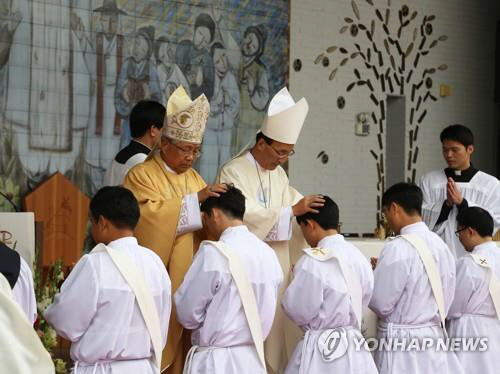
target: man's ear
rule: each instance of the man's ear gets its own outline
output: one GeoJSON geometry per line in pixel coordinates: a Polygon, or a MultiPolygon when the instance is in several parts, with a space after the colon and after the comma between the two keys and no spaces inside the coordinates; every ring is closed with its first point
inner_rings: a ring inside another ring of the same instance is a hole
{"type": "Polygon", "coordinates": [[[109,220],[108,220],[104,217],[101,214],[98,218],[97,222],[96,222],[99,229],[102,231],[109,228],[109,220]]]}
{"type": "Polygon", "coordinates": [[[469,155],[471,155],[474,151],[474,145],[470,145],[466,147],[466,150],[469,155]]]}
{"type": "Polygon", "coordinates": [[[397,203],[393,202],[391,202],[387,210],[389,212],[395,213],[399,213],[399,212],[401,208],[397,203]]]}
{"type": "Polygon", "coordinates": [[[265,140],[261,138],[257,141],[256,145],[259,150],[262,150],[264,147],[265,140]]]}
{"type": "Polygon", "coordinates": [[[314,220],[308,219],[306,219],[306,226],[310,229],[315,229],[317,224],[314,220]]]}
{"type": "Polygon", "coordinates": [[[223,215],[223,212],[219,209],[213,206],[211,215],[212,214],[215,220],[220,220],[222,215],[223,215]]]}

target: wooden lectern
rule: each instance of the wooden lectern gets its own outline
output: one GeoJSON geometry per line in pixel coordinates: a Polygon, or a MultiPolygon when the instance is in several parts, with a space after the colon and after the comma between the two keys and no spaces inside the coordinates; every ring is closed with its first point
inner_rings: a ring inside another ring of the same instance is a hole
{"type": "Polygon", "coordinates": [[[58,259],[62,259],[65,266],[70,266],[77,262],[81,256],[85,240],[90,199],[60,173],[58,172],[38,186],[24,198],[24,210],[35,213],[35,221],[43,223],[43,246],[41,250],[41,266],[51,266],[58,259]]]}

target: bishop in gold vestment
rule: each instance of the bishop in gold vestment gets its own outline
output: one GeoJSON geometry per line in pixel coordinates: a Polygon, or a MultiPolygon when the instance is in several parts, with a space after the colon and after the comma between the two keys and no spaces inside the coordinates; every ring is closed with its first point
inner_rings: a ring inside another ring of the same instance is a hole
{"type": "MultiPolygon", "coordinates": [[[[168,271],[172,285],[172,295],[178,289],[192,261],[193,252],[197,247],[200,240],[202,227],[199,204],[210,196],[218,196],[217,191],[225,190],[224,186],[207,186],[199,174],[191,167],[195,159],[199,156],[202,137],[209,111],[209,104],[204,94],[192,101],[180,86],[170,97],[167,106],[166,124],[164,124],[161,142],[144,163],[139,164],[130,170],[125,179],[124,186],[132,191],[139,202],[141,214],[135,233],[140,245],[150,248],[161,257],[168,271]]],[[[162,356],[162,372],[180,374],[184,363],[185,345],[187,334],[177,320],[175,309],[173,307],[169,326],[167,344],[162,356]]]]}

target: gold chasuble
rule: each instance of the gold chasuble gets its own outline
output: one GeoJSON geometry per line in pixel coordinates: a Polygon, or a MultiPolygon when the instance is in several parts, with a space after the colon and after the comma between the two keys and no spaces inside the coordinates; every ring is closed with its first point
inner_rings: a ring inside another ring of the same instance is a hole
{"type": "Polygon", "coordinates": [[[281,307],[281,298],[289,282],[291,265],[296,263],[302,254],[302,249],[307,247],[299,227],[294,218],[292,224],[292,235],[290,241],[272,241],[269,235],[280,219],[282,208],[292,206],[301,199],[302,195],[289,185],[288,177],[281,166],[272,171],[262,169],[248,153],[244,152],[243,154],[235,158],[221,168],[218,178],[218,183],[233,183],[246,197],[245,206],[244,224],[256,235],[272,247],[278,258],[284,274],[284,282],[278,293],[278,300],[276,314],[271,331],[265,341],[265,351],[266,361],[269,373],[283,373],[296,345],[302,336],[302,332],[284,314],[281,307]]]}
{"type": "MultiPolygon", "coordinates": [[[[184,196],[197,192],[207,185],[195,170],[191,169],[181,174],[177,174],[167,171],[166,164],[157,152],[152,158],[134,167],[127,175],[124,182],[124,186],[133,192],[139,203],[141,216],[135,231],[139,244],[152,250],[159,255],[166,267],[172,283],[172,297],[180,285],[184,276],[192,262],[193,250],[197,248],[201,238],[201,232],[189,232],[176,237],[176,231],[180,217],[181,205],[184,196]]],[[[183,328],[177,321],[174,301],[172,303],[172,309],[169,326],[167,343],[163,352],[162,363],[162,371],[169,368],[168,373],[181,373],[183,363],[183,328]]]]}

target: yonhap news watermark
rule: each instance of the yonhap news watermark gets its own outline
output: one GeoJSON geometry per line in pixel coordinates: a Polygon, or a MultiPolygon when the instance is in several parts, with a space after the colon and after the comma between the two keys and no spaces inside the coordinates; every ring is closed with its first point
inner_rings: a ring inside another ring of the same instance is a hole
{"type": "Polygon", "coordinates": [[[488,350],[488,337],[389,337],[367,338],[362,337],[359,333],[354,333],[344,328],[337,328],[323,331],[320,335],[317,341],[317,347],[324,360],[328,362],[339,358],[346,354],[348,350],[374,352],[378,351],[397,352],[423,352],[431,350],[439,352],[484,352],[488,350]]]}
{"type": "Polygon", "coordinates": [[[428,337],[420,338],[387,337],[377,338],[358,338],[354,337],[353,342],[356,351],[364,349],[372,352],[377,351],[421,352],[429,350],[448,352],[483,352],[488,350],[488,338],[484,337],[477,337],[471,338],[461,337],[443,338],[445,337],[435,338],[428,337]]]}

